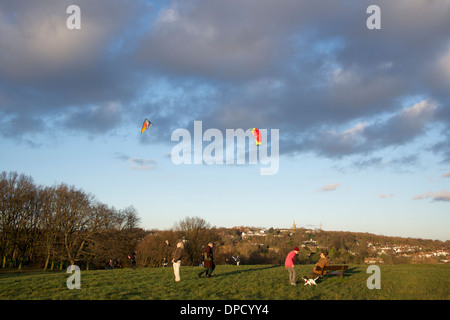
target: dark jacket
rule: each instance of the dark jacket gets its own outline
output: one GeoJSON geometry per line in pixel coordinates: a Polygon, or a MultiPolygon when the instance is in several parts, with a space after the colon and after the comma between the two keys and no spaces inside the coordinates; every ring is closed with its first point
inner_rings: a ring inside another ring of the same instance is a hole
{"type": "Polygon", "coordinates": [[[173,256],[173,261],[176,262],[180,260],[181,260],[183,252],[183,249],[181,247],[177,247],[173,252],[172,258],[173,256]]]}
{"type": "Polygon", "coordinates": [[[203,253],[204,259],[204,267],[206,268],[210,268],[214,269],[215,266],[213,256],[213,251],[211,246],[210,248],[209,244],[205,249],[203,253]]]}

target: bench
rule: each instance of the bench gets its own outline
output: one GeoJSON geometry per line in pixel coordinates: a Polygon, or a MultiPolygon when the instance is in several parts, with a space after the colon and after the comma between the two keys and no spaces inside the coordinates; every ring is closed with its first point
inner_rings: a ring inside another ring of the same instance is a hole
{"type": "Polygon", "coordinates": [[[348,270],[348,265],[328,265],[323,268],[323,269],[318,266],[314,268],[311,272],[311,277],[319,275],[323,277],[325,275],[338,275],[338,277],[342,277],[344,272],[344,271],[348,270]],[[330,271],[338,271],[336,272],[328,272],[330,271]]]}

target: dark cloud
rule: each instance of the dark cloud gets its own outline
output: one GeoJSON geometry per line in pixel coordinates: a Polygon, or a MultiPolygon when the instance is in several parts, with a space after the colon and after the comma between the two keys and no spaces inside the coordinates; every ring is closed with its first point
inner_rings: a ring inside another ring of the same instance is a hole
{"type": "Polygon", "coordinates": [[[41,2],[20,0],[0,3],[0,112],[6,115],[3,119],[4,125],[0,130],[0,135],[6,136],[15,135],[19,138],[25,131],[11,131],[10,127],[14,126],[14,118],[23,123],[32,117],[34,121],[27,127],[46,121],[35,132],[49,132],[51,124],[59,125],[59,121],[50,118],[73,118],[69,125],[82,131],[93,132],[103,127],[94,121],[93,106],[102,106],[118,101],[128,100],[135,95],[135,91],[138,86],[138,76],[131,66],[126,48],[133,37],[126,37],[129,31],[138,26],[134,18],[145,5],[140,1],[131,3],[122,0],[104,1],[76,1],[81,10],[81,30],[69,30],[66,26],[66,20],[69,16],[65,11],[73,1],[49,1],[41,2]],[[88,120],[82,125],[83,117],[88,120]]]}
{"type": "Polygon", "coordinates": [[[116,126],[121,122],[123,113],[122,107],[117,103],[108,103],[110,104],[99,106],[94,106],[90,108],[75,109],[75,110],[67,112],[61,125],[66,129],[79,130],[85,131],[91,133],[101,133],[108,132],[110,128],[116,126]]]}
{"type": "MultiPolygon", "coordinates": [[[[8,138],[25,134],[12,130],[15,123],[27,119],[33,120],[37,131],[44,132],[53,126],[66,125],[72,129],[91,134],[103,134],[129,122],[140,123],[147,115],[156,125],[152,129],[152,135],[141,137],[142,144],[154,139],[170,143],[170,134],[175,128],[192,126],[194,120],[202,120],[205,128],[244,128],[254,127],[280,129],[280,152],[286,154],[309,152],[331,158],[361,156],[353,163],[360,167],[378,165],[381,160],[374,152],[415,142],[438,124],[444,137],[450,129],[450,37],[449,4],[447,0],[425,1],[360,1],[350,4],[346,1],[271,1],[252,0],[210,1],[130,2],[122,0],[77,1],[82,10],[82,30],[76,32],[65,29],[66,9],[70,1],[54,1],[43,2],[13,1],[0,4],[0,110],[2,116],[0,134],[8,138]],[[381,30],[370,30],[366,27],[367,7],[375,3],[381,7],[381,30]]],[[[427,149],[450,160],[450,145],[444,140],[427,149]]]]}

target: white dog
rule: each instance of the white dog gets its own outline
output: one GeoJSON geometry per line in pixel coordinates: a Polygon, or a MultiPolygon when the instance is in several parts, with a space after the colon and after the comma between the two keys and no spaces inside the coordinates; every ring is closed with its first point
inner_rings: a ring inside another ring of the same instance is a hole
{"type": "Polygon", "coordinates": [[[313,279],[309,279],[305,276],[301,278],[305,281],[305,283],[304,285],[306,286],[309,285],[311,286],[312,285],[317,285],[315,281],[319,278],[319,276],[313,279]]]}

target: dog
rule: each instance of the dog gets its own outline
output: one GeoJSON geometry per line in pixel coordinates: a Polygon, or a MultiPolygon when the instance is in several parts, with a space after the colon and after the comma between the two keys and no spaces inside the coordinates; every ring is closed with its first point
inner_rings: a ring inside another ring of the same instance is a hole
{"type": "Polygon", "coordinates": [[[304,285],[306,286],[309,285],[311,286],[314,285],[317,285],[316,282],[317,279],[319,279],[319,276],[313,279],[311,279],[313,278],[309,279],[305,276],[301,278],[305,281],[305,283],[304,285]]]}

